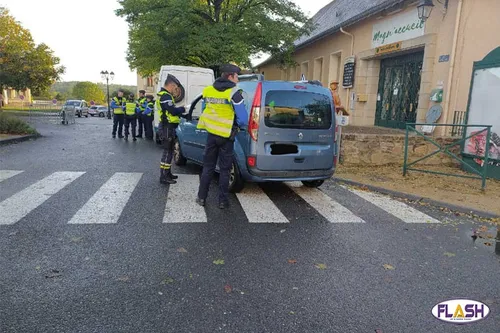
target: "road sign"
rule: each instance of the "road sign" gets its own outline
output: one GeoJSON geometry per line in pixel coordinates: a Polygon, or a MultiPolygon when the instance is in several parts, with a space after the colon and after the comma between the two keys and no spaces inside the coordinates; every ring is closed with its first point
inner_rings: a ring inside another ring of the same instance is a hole
{"type": "Polygon", "coordinates": [[[55,106],[57,103],[57,99],[53,99],[52,102],[55,106]]]}
{"type": "Polygon", "coordinates": [[[95,103],[93,100],[90,102],[90,106],[91,104],[92,106],[96,104],[95,103]]]}
{"type": "Polygon", "coordinates": [[[23,99],[24,101],[25,97],[24,95],[20,95],[19,97],[22,101],[23,99]]]}

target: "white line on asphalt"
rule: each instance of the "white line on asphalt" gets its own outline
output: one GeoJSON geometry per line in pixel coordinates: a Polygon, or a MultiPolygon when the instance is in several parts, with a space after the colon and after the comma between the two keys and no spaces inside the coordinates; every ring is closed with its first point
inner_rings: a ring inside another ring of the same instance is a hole
{"type": "Polygon", "coordinates": [[[359,190],[342,186],[348,190],[387,212],[393,215],[401,220],[406,223],[441,223],[441,222],[423,213],[418,210],[388,196],[377,193],[359,190]]]}
{"type": "Polygon", "coordinates": [[[236,194],[239,201],[250,223],[289,223],[288,219],[283,214],[263,190],[256,184],[246,184],[245,188],[241,192],[236,194]]]}
{"type": "Polygon", "coordinates": [[[0,170],[0,182],[1,182],[5,180],[23,172],[24,171],[14,170],[0,170]]]}
{"type": "Polygon", "coordinates": [[[199,176],[197,175],[178,174],[177,184],[170,185],[164,214],[163,223],[202,223],[207,222],[207,216],[204,208],[195,203],[197,195],[199,182],[199,176]]]}
{"type": "Polygon", "coordinates": [[[84,174],[86,172],[56,172],[17,193],[0,203],[0,225],[8,225],[16,223],[32,211],[66,186],[84,174]]]}
{"type": "Polygon", "coordinates": [[[117,223],[120,216],[142,176],[142,173],[115,173],[87,202],[73,217],[68,223],[71,224],[110,224],[117,223]]]}
{"type": "Polygon", "coordinates": [[[365,223],[365,221],[354,214],[349,210],[334,200],[329,196],[320,190],[315,188],[309,188],[298,182],[292,182],[287,184],[293,191],[307,202],[311,206],[316,210],[331,223],[365,223]]]}

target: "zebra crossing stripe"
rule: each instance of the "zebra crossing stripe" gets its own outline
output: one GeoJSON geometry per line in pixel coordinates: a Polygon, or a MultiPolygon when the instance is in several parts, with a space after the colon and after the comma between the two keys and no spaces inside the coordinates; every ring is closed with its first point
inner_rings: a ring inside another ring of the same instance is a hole
{"type": "Polygon", "coordinates": [[[199,175],[178,174],[177,184],[170,185],[164,214],[163,223],[204,223],[208,222],[207,216],[204,208],[195,203],[197,195],[199,182],[199,175]]]}
{"type": "Polygon", "coordinates": [[[326,219],[331,223],[365,223],[365,221],[351,212],[351,211],[334,200],[329,196],[320,190],[315,188],[309,188],[298,182],[292,182],[287,184],[291,189],[317,211],[326,219]]]}
{"type": "Polygon", "coordinates": [[[0,203],[0,225],[10,225],[16,223],[32,211],[66,186],[84,174],[86,172],[56,172],[19,192],[13,195],[0,203]]]}
{"type": "Polygon", "coordinates": [[[0,170],[0,182],[1,182],[14,176],[23,172],[24,171],[14,170],[0,170]]]}
{"type": "Polygon", "coordinates": [[[288,219],[283,214],[263,190],[257,184],[246,184],[245,188],[239,193],[235,193],[250,223],[289,223],[288,219]]]}
{"type": "Polygon", "coordinates": [[[142,173],[115,173],[87,202],[73,217],[68,223],[71,224],[112,224],[117,223],[120,216],[142,176],[142,173]]]}
{"type": "Polygon", "coordinates": [[[406,223],[441,223],[441,222],[422,212],[399,201],[378,193],[368,192],[342,186],[344,188],[357,195],[406,223]]]}

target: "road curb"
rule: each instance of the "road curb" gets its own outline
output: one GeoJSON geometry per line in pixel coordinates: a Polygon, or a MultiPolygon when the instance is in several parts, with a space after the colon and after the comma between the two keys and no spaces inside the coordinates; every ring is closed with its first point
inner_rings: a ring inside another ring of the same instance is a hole
{"type": "Polygon", "coordinates": [[[365,184],[358,182],[341,178],[335,177],[331,179],[336,182],[343,183],[355,186],[364,187],[372,191],[378,192],[384,194],[408,199],[410,200],[424,202],[436,206],[447,208],[454,211],[466,214],[470,214],[485,218],[495,219],[496,218],[500,218],[500,215],[491,212],[483,211],[467,207],[452,204],[428,198],[396,191],[376,186],[365,184]]]}
{"type": "Polygon", "coordinates": [[[3,145],[12,144],[30,140],[32,139],[36,139],[41,136],[40,135],[33,134],[29,135],[17,136],[13,138],[0,139],[0,146],[3,145]]]}

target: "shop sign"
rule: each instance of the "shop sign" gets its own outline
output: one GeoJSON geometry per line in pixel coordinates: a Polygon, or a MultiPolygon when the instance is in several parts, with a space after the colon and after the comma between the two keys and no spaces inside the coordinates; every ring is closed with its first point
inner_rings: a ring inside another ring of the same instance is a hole
{"type": "Polygon", "coordinates": [[[406,13],[399,14],[392,16],[385,20],[373,25],[372,40],[372,48],[375,48],[389,44],[414,38],[424,35],[425,29],[425,22],[419,19],[416,10],[414,11],[410,11],[406,13]]]}
{"type": "Polygon", "coordinates": [[[355,68],[355,58],[356,57],[353,56],[346,58],[344,65],[343,80],[343,88],[351,88],[354,86],[355,68]]]}
{"type": "Polygon", "coordinates": [[[397,42],[397,43],[390,44],[379,47],[378,46],[375,50],[376,55],[378,55],[393,52],[397,51],[401,49],[401,42],[397,42]]]}

